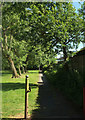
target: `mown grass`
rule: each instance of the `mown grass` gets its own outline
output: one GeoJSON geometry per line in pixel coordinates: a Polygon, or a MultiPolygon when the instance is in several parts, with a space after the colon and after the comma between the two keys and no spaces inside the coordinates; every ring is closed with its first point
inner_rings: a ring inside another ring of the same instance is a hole
{"type": "Polygon", "coordinates": [[[29,70],[29,73],[22,75],[20,78],[11,78],[12,75],[10,71],[2,71],[2,118],[23,118],[24,116],[25,100],[25,76],[28,74],[29,76],[29,81],[31,89],[31,92],[29,92],[29,109],[28,107],[29,113],[28,111],[29,117],[32,113],[32,110],[36,109],[39,105],[36,102],[36,100],[38,96],[38,88],[37,83],[39,79],[39,71],[37,70],[29,70]]]}

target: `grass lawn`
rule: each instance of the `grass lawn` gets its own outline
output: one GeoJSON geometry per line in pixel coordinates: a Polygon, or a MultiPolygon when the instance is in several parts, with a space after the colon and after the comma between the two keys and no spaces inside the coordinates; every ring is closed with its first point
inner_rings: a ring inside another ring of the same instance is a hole
{"type": "Polygon", "coordinates": [[[28,111],[29,117],[32,113],[32,110],[36,109],[36,108],[40,106],[36,103],[36,100],[38,96],[38,88],[37,83],[39,79],[39,71],[37,70],[30,70],[29,73],[22,75],[20,78],[11,78],[12,75],[11,72],[7,71],[2,71],[2,118],[23,118],[24,116],[25,100],[25,76],[28,74],[29,76],[29,81],[31,89],[31,92],[29,94],[29,113],[28,111]]]}

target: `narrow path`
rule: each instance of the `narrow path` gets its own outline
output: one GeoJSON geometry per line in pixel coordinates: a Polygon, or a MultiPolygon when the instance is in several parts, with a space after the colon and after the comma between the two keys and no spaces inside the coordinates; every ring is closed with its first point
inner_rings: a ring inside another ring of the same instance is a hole
{"type": "Polygon", "coordinates": [[[71,118],[71,119],[76,118],[78,120],[79,117],[79,120],[81,120],[82,116],[83,116],[81,112],[74,107],[72,103],[65,98],[65,96],[63,96],[60,92],[56,90],[56,91],[51,87],[45,78],[45,76],[43,76],[40,72],[40,78],[38,82],[39,86],[39,88],[38,97],[36,101],[40,106],[40,108],[33,111],[32,116],[33,114],[32,120],[34,117],[34,120],[40,118],[38,119],[43,118],[47,118],[51,119],[55,118],[57,119],[62,118],[62,120],[64,120],[66,117],[66,120],[71,118]]]}

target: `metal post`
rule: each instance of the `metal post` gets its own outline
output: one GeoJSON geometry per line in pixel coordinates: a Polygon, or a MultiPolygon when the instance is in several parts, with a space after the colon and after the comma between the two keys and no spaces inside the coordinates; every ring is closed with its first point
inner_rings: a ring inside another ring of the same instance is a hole
{"type": "Polygon", "coordinates": [[[29,85],[29,79],[28,81],[29,76],[27,74],[26,78],[25,89],[25,119],[29,118],[28,117],[28,97],[29,85]]]}

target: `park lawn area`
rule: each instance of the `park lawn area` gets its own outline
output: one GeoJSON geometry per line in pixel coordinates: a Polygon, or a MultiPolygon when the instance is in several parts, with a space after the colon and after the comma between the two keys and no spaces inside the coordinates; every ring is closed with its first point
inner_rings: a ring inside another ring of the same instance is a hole
{"type": "Polygon", "coordinates": [[[39,71],[37,70],[29,70],[29,72],[25,74],[24,74],[19,78],[11,78],[12,75],[10,71],[2,71],[2,118],[22,118],[24,117],[25,101],[25,76],[28,75],[29,75],[29,81],[31,89],[31,92],[29,92],[29,99],[28,97],[29,101],[28,99],[29,106],[28,111],[29,109],[28,115],[30,116],[32,114],[32,110],[33,110],[39,107],[39,106],[36,102],[36,100],[38,96],[38,87],[37,83],[39,79],[39,71]]]}

